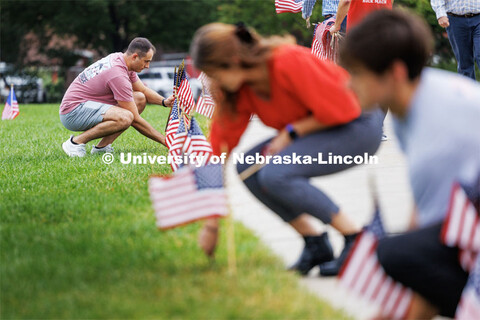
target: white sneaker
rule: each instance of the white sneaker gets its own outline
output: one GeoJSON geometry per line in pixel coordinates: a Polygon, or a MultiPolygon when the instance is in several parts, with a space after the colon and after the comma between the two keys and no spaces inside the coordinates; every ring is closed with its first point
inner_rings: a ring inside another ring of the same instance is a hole
{"type": "Polygon", "coordinates": [[[75,136],[71,135],[69,139],[62,144],[62,147],[66,154],[71,157],[83,157],[86,155],[86,151],[85,144],[73,144],[71,139],[75,136]]]}
{"type": "Polygon", "coordinates": [[[107,146],[100,148],[95,147],[97,146],[93,146],[91,150],[91,154],[100,153],[106,153],[104,152],[113,153],[114,151],[114,147],[113,149],[112,144],[108,144],[107,146]]]}

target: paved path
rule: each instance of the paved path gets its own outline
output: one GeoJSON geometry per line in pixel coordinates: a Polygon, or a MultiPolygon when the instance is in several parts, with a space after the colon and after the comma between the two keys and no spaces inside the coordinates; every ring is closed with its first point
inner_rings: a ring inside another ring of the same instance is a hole
{"type": "MultiPolygon", "coordinates": [[[[389,140],[382,143],[378,153],[379,163],[375,165],[364,165],[355,167],[339,174],[313,179],[313,183],[333,198],[336,203],[353,219],[360,225],[364,225],[370,221],[373,213],[373,205],[368,184],[369,177],[373,176],[377,185],[382,215],[386,229],[390,232],[405,230],[408,224],[410,211],[413,205],[408,184],[405,159],[398,149],[391,127],[391,120],[388,115],[384,125],[389,140]]],[[[303,241],[299,235],[272,212],[252,196],[240,180],[234,170],[233,165],[229,164],[227,171],[228,190],[235,218],[251,229],[259,238],[289,265],[295,261],[303,247],[303,241]]],[[[336,308],[341,309],[356,319],[367,319],[374,315],[376,310],[364,302],[351,295],[338,286],[335,278],[323,278],[318,276],[318,268],[314,268],[308,277],[302,278],[301,283],[306,287],[336,308]]],[[[241,152],[274,135],[275,131],[266,127],[257,119],[253,119],[235,152],[241,152]]],[[[327,230],[337,255],[343,246],[343,241],[341,235],[330,227],[326,227],[315,220],[319,230],[327,230]]]]}

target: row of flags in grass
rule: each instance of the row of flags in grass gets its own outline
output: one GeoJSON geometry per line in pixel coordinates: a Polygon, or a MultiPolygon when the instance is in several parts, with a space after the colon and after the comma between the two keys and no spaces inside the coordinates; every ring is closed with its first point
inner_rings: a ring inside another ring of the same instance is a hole
{"type": "Polygon", "coordinates": [[[2,120],[12,120],[16,118],[19,114],[19,108],[17,99],[14,90],[14,86],[12,85],[10,89],[10,92],[4,107],[2,114],[2,120]]]}
{"type": "MultiPolygon", "coordinates": [[[[212,148],[203,133],[195,117],[189,117],[194,105],[193,97],[183,63],[179,68],[175,70],[174,85],[175,100],[166,126],[166,144],[169,150],[170,164],[174,173],[168,176],[154,176],[149,179],[149,190],[157,221],[157,226],[161,229],[168,229],[183,225],[201,219],[224,216],[228,214],[226,194],[223,184],[223,172],[221,164],[208,164],[213,153],[212,148]],[[189,163],[192,159],[196,159],[193,163],[189,163]]],[[[202,111],[207,116],[212,117],[214,104],[210,102],[197,103],[197,112],[202,111]],[[211,109],[207,109],[207,105],[211,105],[211,109]]],[[[205,100],[209,98],[206,76],[202,73],[202,83],[203,87],[201,99],[205,100]]]]}
{"type": "MultiPolygon", "coordinates": [[[[376,248],[379,240],[386,235],[377,204],[373,220],[363,231],[356,241],[339,275],[339,283],[352,292],[364,298],[379,308],[381,313],[382,317],[392,319],[404,319],[410,307],[412,299],[412,290],[395,281],[387,275],[378,261],[376,253],[376,248]]],[[[463,268],[470,273],[470,276],[457,309],[455,318],[462,320],[480,319],[480,221],[478,203],[476,207],[471,201],[479,201],[479,195],[468,195],[460,185],[456,184],[452,190],[450,205],[443,227],[440,241],[447,246],[460,248],[459,261],[463,268]]]]}

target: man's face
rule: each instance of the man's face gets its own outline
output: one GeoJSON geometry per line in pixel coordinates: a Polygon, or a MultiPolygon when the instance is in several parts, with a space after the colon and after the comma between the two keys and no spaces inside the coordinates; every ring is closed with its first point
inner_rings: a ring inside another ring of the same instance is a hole
{"type": "Polygon", "coordinates": [[[134,53],[134,58],[132,66],[132,70],[136,72],[140,72],[144,69],[148,69],[151,61],[153,57],[153,50],[150,49],[144,57],[140,57],[138,54],[134,53]]]}
{"type": "Polygon", "coordinates": [[[379,105],[383,106],[387,105],[392,93],[392,79],[388,72],[382,75],[379,75],[373,72],[362,65],[357,65],[347,70],[351,73],[351,78],[349,84],[350,88],[355,92],[359,100],[362,109],[367,110],[371,110],[379,105]]]}

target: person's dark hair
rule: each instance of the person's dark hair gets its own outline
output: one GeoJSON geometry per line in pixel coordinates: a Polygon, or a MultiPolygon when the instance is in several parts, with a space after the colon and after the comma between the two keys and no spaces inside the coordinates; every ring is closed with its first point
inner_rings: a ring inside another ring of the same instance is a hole
{"type": "Polygon", "coordinates": [[[433,44],[433,39],[431,31],[423,19],[405,10],[396,10],[381,10],[374,12],[367,16],[364,20],[351,30],[350,29],[340,48],[340,64],[347,68],[358,65],[361,65],[378,74],[383,74],[386,70],[390,68],[393,62],[399,60],[404,62],[408,69],[408,75],[410,80],[417,78],[426,64],[432,52],[433,44]]]}
{"type": "Polygon", "coordinates": [[[148,39],[140,37],[138,37],[133,39],[130,43],[126,52],[129,55],[136,53],[142,58],[147,54],[149,50],[153,50],[153,53],[155,53],[156,49],[153,45],[148,39]]]}

